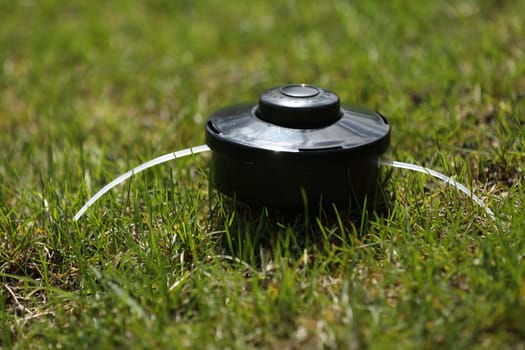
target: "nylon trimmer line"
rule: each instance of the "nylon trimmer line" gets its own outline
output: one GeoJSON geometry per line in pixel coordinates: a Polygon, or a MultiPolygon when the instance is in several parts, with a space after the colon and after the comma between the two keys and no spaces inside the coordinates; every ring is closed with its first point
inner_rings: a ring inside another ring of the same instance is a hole
{"type": "MultiPolygon", "coordinates": [[[[106,193],[118,185],[122,183],[131,177],[149,168],[174,160],[193,155],[210,151],[208,145],[204,144],[197,146],[188,148],[166,154],[148,161],[122,174],[106,185],[87,201],[81,209],[74,215],[74,220],[78,221],[91,206],[106,193]]],[[[478,205],[485,210],[485,212],[491,219],[495,220],[495,215],[491,209],[478,197],[471,192],[466,186],[458,182],[452,178],[434,170],[417,165],[403,162],[387,160],[380,160],[378,165],[388,166],[396,168],[405,169],[422,173],[427,174],[438,179],[443,182],[454,187],[472,199],[478,205]]]]}

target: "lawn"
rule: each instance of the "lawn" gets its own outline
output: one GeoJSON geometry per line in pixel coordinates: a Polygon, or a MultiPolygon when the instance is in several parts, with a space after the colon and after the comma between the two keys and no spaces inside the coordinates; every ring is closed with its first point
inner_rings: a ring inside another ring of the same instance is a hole
{"type": "Polygon", "coordinates": [[[525,348],[525,97],[525,2],[508,0],[362,1],[161,1],[16,1],[0,0],[0,348],[380,348],[525,348]],[[384,169],[385,206],[379,211],[310,213],[289,217],[264,209],[247,210],[209,188],[208,153],[185,158],[146,171],[111,191],[75,222],[73,216],[86,200],[114,177],[145,161],[168,152],[204,143],[204,125],[209,114],[223,106],[257,100],[260,93],[274,86],[304,81],[337,92],[344,104],[367,106],[384,114],[392,125],[392,146],[384,158],[421,164],[453,176],[485,201],[495,214],[494,221],[467,196],[424,175],[397,169],[384,169]]]}

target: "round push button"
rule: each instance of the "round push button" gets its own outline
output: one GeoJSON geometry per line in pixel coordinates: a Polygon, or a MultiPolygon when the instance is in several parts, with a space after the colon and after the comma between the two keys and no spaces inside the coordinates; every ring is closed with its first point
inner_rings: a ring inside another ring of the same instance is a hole
{"type": "Polygon", "coordinates": [[[290,128],[301,129],[321,128],[332,124],[339,120],[341,116],[339,97],[335,93],[309,85],[303,84],[292,84],[266,91],[260,96],[256,114],[258,118],[273,124],[290,128]]]}
{"type": "Polygon", "coordinates": [[[291,85],[287,85],[281,88],[280,89],[281,92],[286,95],[290,97],[301,98],[312,97],[318,95],[321,91],[317,88],[309,85],[301,84],[295,84],[291,85]]]}

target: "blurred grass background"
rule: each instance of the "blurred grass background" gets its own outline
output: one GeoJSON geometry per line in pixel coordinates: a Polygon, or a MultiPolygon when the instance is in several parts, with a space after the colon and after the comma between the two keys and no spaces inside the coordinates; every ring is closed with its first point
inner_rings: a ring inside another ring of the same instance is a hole
{"type": "Polygon", "coordinates": [[[200,1],[12,1],[0,0],[0,276],[5,287],[0,291],[1,346],[6,347],[88,346],[160,347],[312,347],[505,347],[524,346],[525,312],[523,198],[525,62],[525,2],[505,0],[415,1],[252,1],[248,2],[200,1]],[[274,226],[260,218],[237,222],[239,216],[223,211],[212,219],[206,216],[206,158],[183,161],[178,166],[154,170],[104,200],[83,223],[73,224],[70,218],[88,197],[116,175],[151,157],[204,142],[204,120],[216,109],[241,102],[255,101],[262,90],[293,82],[311,83],[337,92],[344,103],[361,105],[380,110],[393,124],[391,158],[422,163],[454,175],[485,197],[505,221],[491,228],[479,218],[480,212],[456,194],[444,194],[420,177],[395,175],[389,189],[398,196],[391,215],[361,227],[318,223],[328,243],[300,239],[304,232],[297,226],[274,226]],[[245,265],[210,263],[208,257],[227,253],[254,266],[248,278],[245,265]],[[249,232],[276,238],[269,246],[243,241],[249,232]],[[167,290],[171,276],[181,282],[175,292],[167,290]],[[214,219],[223,235],[211,234],[214,219]]]}

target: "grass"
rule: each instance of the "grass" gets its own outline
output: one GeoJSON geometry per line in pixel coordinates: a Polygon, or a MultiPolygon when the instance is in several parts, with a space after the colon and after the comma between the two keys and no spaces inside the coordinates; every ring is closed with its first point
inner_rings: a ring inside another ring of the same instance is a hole
{"type": "Polygon", "coordinates": [[[80,1],[68,3],[50,1],[0,1],[0,348],[255,348],[522,348],[525,344],[525,248],[524,179],[525,51],[524,2],[514,1],[341,1],[224,2],[212,1],[80,1]],[[187,158],[149,170],[108,194],[76,223],[71,218],[87,199],[112,178],[139,163],[170,151],[203,143],[205,117],[215,110],[230,104],[255,100],[261,91],[288,82],[307,82],[337,91],[343,101],[379,109],[393,124],[392,146],[387,158],[420,163],[457,177],[488,203],[499,219],[494,223],[466,197],[422,175],[393,170],[385,187],[390,208],[384,215],[315,215],[286,220],[265,210],[251,212],[235,207],[208,188],[207,155],[187,158]]]}

